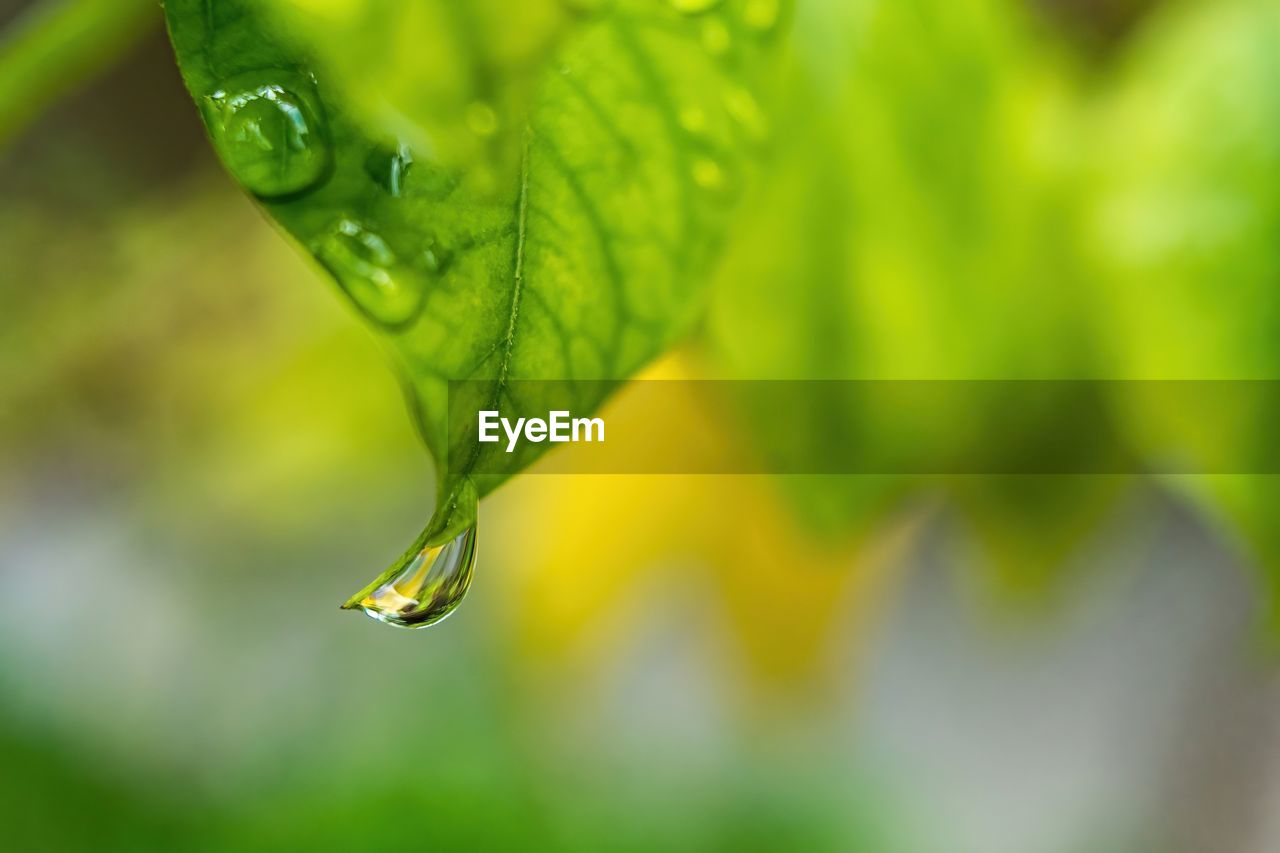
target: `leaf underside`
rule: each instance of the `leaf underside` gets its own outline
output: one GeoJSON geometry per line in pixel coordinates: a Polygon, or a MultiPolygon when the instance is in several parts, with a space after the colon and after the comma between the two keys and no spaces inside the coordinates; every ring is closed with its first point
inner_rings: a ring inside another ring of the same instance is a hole
{"type": "MultiPolygon", "coordinates": [[[[472,475],[481,460],[472,436],[451,435],[446,417],[450,381],[470,380],[464,391],[488,408],[546,414],[545,400],[512,398],[511,380],[600,380],[580,387],[574,413],[594,411],[615,386],[676,341],[701,308],[707,273],[744,184],[764,124],[753,86],[769,41],[769,29],[749,26],[734,3],[689,16],[659,2],[618,2],[599,14],[568,16],[538,66],[527,101],[512,100],[504,81],[466,46],[485,43],[485,32],[469,31],[466,16],[453,15],[459,78],[473,81],[472,100],[458,119],[399,109],[393,122],[376,119],[386,101],[330,61],[333,45],[357,44],[371,34],[358,15],[320,29],[281,25],[295,0],[169,0],[166,12],[180,67],[224,160],[279,225],[326,267],[395,352],[423,441],[437,461],[441,505],[471,479],[481,496],[534,460],[540,448],[485,461],[483,478],[472,475]],[[477,157],[449,159],[457,145],[430,145],[468,132],[475,136],[477,157]],[[288,122],[272,111],[288,105],[288,122]]],[[[369,2],[353,4],[374,17],[417,5],[369,2]]]]}

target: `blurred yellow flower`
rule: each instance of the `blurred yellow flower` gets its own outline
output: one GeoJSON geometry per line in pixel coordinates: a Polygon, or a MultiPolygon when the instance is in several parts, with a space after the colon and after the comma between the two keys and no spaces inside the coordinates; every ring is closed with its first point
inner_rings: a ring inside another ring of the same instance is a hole
{"type": "MultiPolygon", "coordinates": [[[[821,540],[785,505],[776,481],[764,476],[535,475],[518,478],[490,501],[499,519],[489,526],[503,530],[496,562],[515,576],[501,579],[513,606],[516,639],[525,653],[553,667],[608,666],[611,642],[643,616],[632,609],[653,599],[636,591],[659,585],[675,600],[689,589],[710,589],[721,613],[706,613],[727,626],[754,686],[784,690],[819,678],[831,660],[832,638],[850,639],[865,632],[891,592],[899,557],[916,526],[911,519],[879,526],[864,535],[835,542],[821,540]]],[[[677,356],[661,361],[640,379],[693,379],[688,364],[677,356]]],[[[623,392],[606,413],[609,418],[643,414],[626,410],[655,396],[623,392]]],[[[696,432],[710,429],[705,411],[666,412],[696,432]]]]}

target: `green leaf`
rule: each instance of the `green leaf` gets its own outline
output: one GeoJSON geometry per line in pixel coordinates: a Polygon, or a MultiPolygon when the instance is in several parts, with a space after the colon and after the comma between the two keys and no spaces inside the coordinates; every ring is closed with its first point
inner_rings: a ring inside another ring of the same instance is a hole
{"type": "Polygon", "coordinates": [[[382,0],[336,3],[331,0],[260,0],[258,5],[276,30],[290,33],[295,43],[304,43],[310,59],[326,71],[326,84],[339,88],[343,102],[364,127],[391,127],[419,152],[457,168],[494,167],[497,153],[511,172],[519,165],[510,158],[519,153],[519,131],[544,70],[555,59],[555,52],[586,20],[572,5],[556,0],[469,0],[465,2],[382,0]],[[490,125],[484,135],[473,132],[477,120],[490,125]],[[477,113],[478,103],[492,114],[477,113]]]}
{"type": "Polygon", "coordinates": [[[490,3],[285,0],[169,0],[166,12],[179,64],[225,164],[282,227],[317,259],[391,347],[402,370],[413,415],[438,466],[438,511],[406,559],[427,545],[442,544],[474,522],[475,501],[534,458],[495,451],[479,478],[475,435],[451,435],[445,413],[450,382],[466,380],[471,407],[547,413],[549,400],[512,397],[513,380],[599,380],[582,388],[574,414],[595,410],[616,386],[677,340],[700,312],[708,273],[767,126],[753,91],[784,11],[774,2],[686,3],[620,0],[594,13],[549,13],[545,3],[490,3]],[[445,77],[420,94],[396,81],[426,81],[445,77]],[[502,34],[529,32],[535,37],[502,42],[502,34]],[[376,62],[380,50],[397,56],[395,63],[376,62]]]}

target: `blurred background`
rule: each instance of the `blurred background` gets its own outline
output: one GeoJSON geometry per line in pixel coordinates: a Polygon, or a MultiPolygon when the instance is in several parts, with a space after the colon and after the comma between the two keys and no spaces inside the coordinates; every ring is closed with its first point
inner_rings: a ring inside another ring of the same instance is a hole
{"type": "MultiPolygon", "coordinates": [[[[1280,707],[1274,605],[1280,522],[1274,477],[973,479],[521,476],[484,503],[478,578],[465,608],[430,633],[393,632],[336,607],[417,531],[433,499],[432,473],[380,344],[219,168],[176,70],[157,7],[140,2],[0,3],[0,820],[21,849],[345,849],[383,843],[441,848],[923,851],[1272,851],[1280,846],[1280,707]]],[[[799,0],[762,184],[727,249],[707,320],[689,345],[654,367],[651,375],[768,378],[1280,378],[1280,4],[1257,0],[799,0]]],[[[851,401],[815,401],[813,412],[752,412],[739,439],[765,453],[810,454],[781,435],[808,417],[853,428],[875,418],[851,401]]],[[[1115,399],[1114,417],[1141,438],[1179,430],[1115,399]]],[[[1242,447],[1274,442],[1262,420],[1239,425],[1242,447]]],[[[1042,415],[1060,442],[1072,410],[1042,415]]]]}

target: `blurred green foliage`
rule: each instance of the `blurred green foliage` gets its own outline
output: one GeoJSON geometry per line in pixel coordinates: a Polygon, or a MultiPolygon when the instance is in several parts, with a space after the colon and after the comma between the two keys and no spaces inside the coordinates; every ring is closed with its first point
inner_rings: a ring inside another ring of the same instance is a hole
{"type": "MultiPolygon", "coordinates": [[[[1271,97],[1280,87],[1275,49],[1280,40],[1280,8],[1272,3],[1233,0],[1221,3],[1175,7],[1137,40],[1110,93],[1097,109],[1097,139],[1087,223],[1090,251],[1098,261],[1099,283],[1096,316],[1104,331],[1111,375],[1144,378],[1276,379],[1280,374],[1276,332],[1280,314],[1280,256],[1273,243],[1280,220],[1280,193],[1272,177],[1280,166],[1280,117],[1271,97]]],[[[1280,484],[1273,475],[1182,478],[1173,484],[1223,524],[1265,574],[1271,634],[1280,620],[1280,484]]],[[[1152,452],[1210,458],[1221,449],[1204,445],[1202,426],[1140,399],[1117,401],[1129,428],[1152,452]]],[[[1264,458],[1275,442],[1270,430],[1274,410],[1255,410],[1233,418],[1225,407],[1222,413],[1230,446],[1245,459],[1264,458]]]]}
{"type": "Polygon", "coordinates": [[[119,0],[109,3],[98,0],[63,0],[63,2],[34,4],[0,36],[0,145],[21,130],[46,104],[117,59],[138,41],[148,23],[155,20],[155,6],[148,0],[119,0]]]}
{"type": "MultiPolygon", "coordinates": [[[[809,4],[798,23],[788,107],[766,197],[723,272],[712,323],[715,358],[737,377],[852,379],[1075,379],[1106,376],[1097,360],[1087,271],[1077,236],[1087,197],[1081,178],[1086,156],[1079,78],[1069,56],[1037,27],[1029,11],[1004,2],[918,0],[901,3],[809,4]],[[833,26],[836,6],[847,22],[833,26]]],[[[808,479],[791,483],[809,515],[830,532],[848,528],[850,518],[873,522],[920,489],[951,491],[982,542],[990,564],[1010,590],[1040,590],[1107,509],[1118,485],[1110,478],[963,477],[944,483],[868,477],[808,479]]],[[[907,457],[912,445],[981,447],[991,471],[1016,467],[1017,454],[1056,458],[1088,453],[1092,431],[1075,429],[1073,414],[1087,402],[1065,395],[1048,408],[1028,409],[1013,395],[1016,385],[957,384],[956,417],[933,424],[931,436],[902,434],[895,411],[848,395],[851,385],[820,385],[835,398],[804,401],[781,417],[752,408],[750,420],[766,430],[765,443],[786,454],[845,454],[849,459],[907,457]],[[1000,447],[979,437],[1016,418],[1036,446],[1000,447]]]]}
{"type": "MultiPolygon", "coordinates": [[[[1268,112],[1254,100],[1280,87],[1269,58],[1277,42],[1275,7],[1268,3],[1173,4],[1129,40],[1115,45],[1101,68],[1089,62],[1037,7],[995,0],[805,4],[798,22],[779,141],[759,204],[723,268],[711,324],[712,358],[731,377],[861,379],[1254,379],[1274,376],[1275,196],[1268,181],[1278,148],[1268,112]]],[[[1055,406],[1029,410],[1015,397],[979,398],[985,386],[964,384],[956,414],[928,437],[900,433],[893,413],[848,396],[848,385],[826,385],[834,398],[801,400],[781,415],[744,401],[766,452],[794,460],[835,453],[879,459],[923,441],[976,448],[992,423],[1017,419],[1036,445],[983,447],[993,471],[1019,458],[1087,458],[1100,428],[1080,428],[1081,413],[1113,410],[1116,427],[1158,459],[1196,447],[1197,427],[1122,384],[1096,386],[1104,401],[1073,397],[1090,386],[1066,384],[1055,406]]],[[[1016,594],[1049,592],[1073,552],[1107,518],[1132,477],[967,477],[924,483],[884,477],[797,479],[787,484],[807,515],[830,533],[875,520],[920,490],[948,492],[982,548],[998,588],[1016,594]]],[[[1215,494],[1271,565],[1278,565],[1269,514],[1272,478],[1199,477],[1191,489],[1215,494]]],[[[1266,442],[1268,413],[1253,411],[1239,429],[1236,450],[1248,459],[1250,442],[1266,442]]]]}

